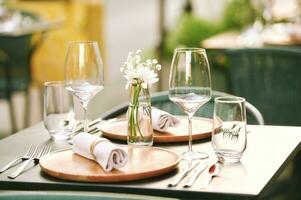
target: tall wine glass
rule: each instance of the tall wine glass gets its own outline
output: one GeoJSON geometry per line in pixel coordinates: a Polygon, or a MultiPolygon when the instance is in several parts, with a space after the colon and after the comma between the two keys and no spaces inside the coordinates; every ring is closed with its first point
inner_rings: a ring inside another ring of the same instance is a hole
{"type": "Polygon", "coordinates": [[[189,142],[188,151],[182,154],[182,159],[187,160],[204,159],[208,158],[208,154],[203,152],[197,152],[192,150],[192,119],[196,111],[203,105],[210,100],[211,96],[211,82],[209,65],[205,49],[197,48],[177,48],[174,52],[171,67],[169,81],[169,99],[179,106],[188,116],[188,124],[189,142]]]}
{"type": "Polygon", "coordinates": [[[100,53],[98,43],[94,41],[76,41],[68,43],[67,52],[65,62],[65,88],[73,94],[77,98],[78,98],[84,110],[84,118],[83,123],[84,127],[84,131],[87,132],[87,120],[86,116],[88,104],[91,99],[99,92],[103,89],[104,82],[103,73],[103,64],[100,53]]]}

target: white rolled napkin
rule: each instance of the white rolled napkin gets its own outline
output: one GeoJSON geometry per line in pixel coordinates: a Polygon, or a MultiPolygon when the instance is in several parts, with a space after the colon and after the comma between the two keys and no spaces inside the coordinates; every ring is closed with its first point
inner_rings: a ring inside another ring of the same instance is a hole
{"type": "Polygon", "coordinates": [[[168,127],[176,127],[180,122],[181,121],[169,113],[166,112],[157,108],[152,107],[152,123],[153,129],[154,129],[161,132],[165,132],[166,131],[168,127]]]}
{"type": "Polygon", "coordinates": [[[119,168],[123,167],[127,163],[128,157],[126,152],[122,149],[116,145],[115,145],[108,140],[104,138],[102,138],[89,134],[90,133],[81,132],[76,135],[73,139],[73,152],[84,157],[95,161],[100,164],[100,165],[106,172],[110,172],[111,170],[115,168],[119,168]]]}

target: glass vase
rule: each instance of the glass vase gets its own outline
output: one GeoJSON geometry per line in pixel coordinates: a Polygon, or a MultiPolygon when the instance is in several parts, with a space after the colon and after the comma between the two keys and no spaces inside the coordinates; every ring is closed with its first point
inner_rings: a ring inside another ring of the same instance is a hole
{"type": "Polygon", "coordinates": [[[128,121],[127,142],[130,145],[151,146],[153,143],[153,133],[151,113],[151,104],[150,95],[148,87],[143,89],[142,83],[132,83],[130,86],[130,99],[128,111],[127,116],[128,121]]]}

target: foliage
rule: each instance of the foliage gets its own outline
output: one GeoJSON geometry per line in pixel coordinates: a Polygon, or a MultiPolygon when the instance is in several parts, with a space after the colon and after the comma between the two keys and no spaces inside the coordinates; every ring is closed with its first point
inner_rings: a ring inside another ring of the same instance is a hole
{"type": "Polygon", "coordinates": [[[164,43],[164,50],[163,55],[166,59],[172,57],[173,51],[176,47],[184,46],[195,47],[199,47],[201,41],[221,31],[220,26],[195,17],[190,14],[186,13],[180,19],[175,29],[169,33],[165,42],[164,43]]]}
{"type": "Polygon", "coordinates": [[[255,21],[257,11],[252,7],[251,2],[250,0],[231,0],[225,10],[223,19],[222,24],[223,27],[224,25],[224,29],[241,29],[255,21]]]}
{"type": "Polygon", "coordinates": [[[174,30],[170,31],[167,35],[167,37],[164,43],[163,53],[163,57],[169,60],[171,59],[174,49],[178,47],[182,47],[186,46],[193,47],[200,47],[202,41],[207,38],[211,36],[230,29],[241,29],[250,24],[254,21],[256,13],[251,5],[250,0],[230,0],[224,12],[223,18],[219,23],[214,23],[201,19],[197,18],[190,13],[184,13],[182,17],[179,20],[177,25],[174,30]]]}

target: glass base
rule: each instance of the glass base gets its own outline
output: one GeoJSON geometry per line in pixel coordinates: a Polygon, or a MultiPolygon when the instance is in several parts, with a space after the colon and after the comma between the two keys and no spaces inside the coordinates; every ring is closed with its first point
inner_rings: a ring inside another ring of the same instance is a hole
{"type": "Polygon", "coordinates": [[[69,140],[71,137],[72,132],[60,131],[56,131],[58,132],[50,132],[50,136],[52,140],[69,140]]]}
{"type": "Polygon", "coordinates": [[[153,141],[149,142],[145,142],[141,141],[139,142],[135,142],[133,143],[128,141],[127,143],[128,145],[139,146],[152,146],[153,145],[153,141]]]}
{"type": "Polygon", "coordinates": [[[207,153],[203,152],[187,151],[188,152],[184,152],[181,156],[181,159],[186,160],[199,160],[208,159],[209,157],[209,155],[207,153]]]}
{"type": "Polygon", "coordinates": [[[242,158],[242,153],[236,152],[230,152],[220,151],[222,152],[218,151],[220,152],[216,152],[216,155],[219,161],[220,162],[226,164],[232,164],[240,162],[241,156],[242,158]]]}

